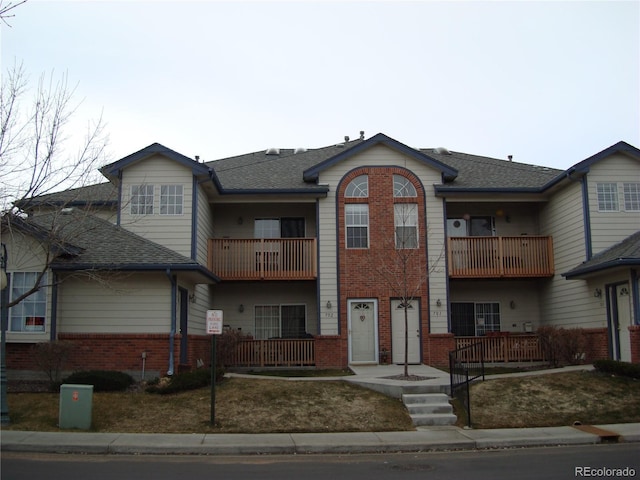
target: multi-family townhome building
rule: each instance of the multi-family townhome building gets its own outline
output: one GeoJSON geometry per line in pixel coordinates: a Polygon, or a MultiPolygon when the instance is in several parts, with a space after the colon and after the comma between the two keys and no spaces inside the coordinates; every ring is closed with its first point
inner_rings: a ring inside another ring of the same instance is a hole
{"type": "Polygon", "coordinates": [[[192,159],[156,143],[100,169],[108,182],[37,198],[23,204],[24,216],[3,227],[2,242],[7,248],[9,288],[4,290],[4,301],[25,291],[42,269],[45,255],[53,256],[41,290],[7,311],[8,368],[33,369],[29,353],[33,343],[58,339],[73,341],[72,368],[101,368],[137,371],[143,368],[163,374],[208,363],[210,342],[206,330],[207,310],[222,310],[225,328],[246,334],[234,360],[238,366],[287,366],[346,367],[351,364],[416,363],[443,366],[451,349],[482,338],[503,342],[488,349],[492,360],[531,360],[539,351],[535,333],[540,326],[582,327],[588,339],[584,361],[607,357],[640,363],[640,150],[626,143],[618,143],[564,170],[451,151],[410,147],[381,133],[367,139],[361,136],[322,148],[274,148],[208,162],[192,159]]]}

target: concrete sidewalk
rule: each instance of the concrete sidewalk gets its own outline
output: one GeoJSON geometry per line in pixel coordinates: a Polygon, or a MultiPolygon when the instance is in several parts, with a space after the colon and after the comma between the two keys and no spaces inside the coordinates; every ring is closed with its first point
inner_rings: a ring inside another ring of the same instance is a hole
{"type": "MultiPolygon", "coordinates": [[[[597,435],[579,430],[573,427],[564,427],[479,430],[469,430],[456,427],[429,427],[410,432],[365,432],[316,434],[312,433],[246,434],[136,434],[3,431],[0,443],[2,452],[75,453],[92,454],[235,455],[258,454],[334,454],[432,451],[567,445],[584,445],[601,443],[601,438],[597,435]]],[[[640,442],[640,424],[598,425],[599,428],[618,433],[624,442],[640,442]]]]}

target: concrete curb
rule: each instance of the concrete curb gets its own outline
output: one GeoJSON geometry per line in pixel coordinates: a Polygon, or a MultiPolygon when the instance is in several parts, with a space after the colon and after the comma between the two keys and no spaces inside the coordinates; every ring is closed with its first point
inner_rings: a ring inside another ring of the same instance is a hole
{"type": "MultiPolygon", "coordinates": [[[[600,443],[601,439],[596,435],[568,427],[523,428],[519,429],[468,430],[455,427],[424,427],[408,432],[295,433],[255,434],[129,434],[111,433],[2,431],[0,443],[3,452],[71,453],[93,454],[150,455],[155,454],[170,455],[248,455],[271,454],[340,454],[431,451],[570,445],[588,445],[600,443]]],[[[640,424],[600,425],[598,427],[619,433],[623,442],[640,442],[640,424]]]]}

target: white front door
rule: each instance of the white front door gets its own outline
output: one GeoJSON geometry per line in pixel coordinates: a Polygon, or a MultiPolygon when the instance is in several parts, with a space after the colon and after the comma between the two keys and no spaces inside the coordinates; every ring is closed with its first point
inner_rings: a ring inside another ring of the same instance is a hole
{"type": "Polygon", "coordinates": [[[630,336],[629,327],[631,323],[631,299],[629,285],[627,282],[622,284],[612,285],[607,285],[607,295],[608,309],[607,309],[610,345],[612,350],[611,354],[613,359],[627,362],[631,362],[630,336]]]}
{"type": "Polygon", "coordinates": [[[348,300],[349,312],[348,325],[349,349],[349,363],[366,363],[377,362],[377,300],[366,299],[364,300],[348,300]]]}
{"type": "Polygon", "coordinates": [[[631,299],[629,286],[628,283],[616,286],[615,291],[615,296],[617,300],[617,305],[619,348],[620,357],[619,360],[627,362],[631,362],[630,334],[629,329],[631,322],[631,299]]]}
{"type": "MultiPolygon", "coordinates": [[[[392,362],[398,364],[404,364],[405,360],[405,309],[401,300],[391,300],[392,316],[392,362]]],[[[419,364],[421,360],[420,357],[420,342],[419,315],[419,300],[408,301],[407,310],[407,322],[408,346],[407,350],[408,354],[408,363],[413,364],[419,364]]]]}

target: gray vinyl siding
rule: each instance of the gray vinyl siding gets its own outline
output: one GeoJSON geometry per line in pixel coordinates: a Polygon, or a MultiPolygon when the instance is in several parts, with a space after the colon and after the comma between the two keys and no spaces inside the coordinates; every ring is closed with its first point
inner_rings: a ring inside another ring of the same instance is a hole
{"type": "Polygon", "coordinates": [[[329,184],[329,192],[326,198],[319,201],[319,266],[321,334],[326,335],[338,334],[338,292],[336,212],[336,191],[341,180],[346,173],[360,166],[399,166],[409,169],[422,181],[426,194],[426,217],[427,232],[420,232],[423,239],[426,235],[428,243],[429,272],[429,289],[431,320],[431,333],[444,333],[448,331],[447,317],[443,308],[436,306],[437,298],[447,305],[444,233],[443,200],[433,197],[433,185],[441,182],[440,172],[384,146],[379,145],[321,172],[318,184],[329,184]],[[327,300],[334,306],[330,310],[326,308],[327,300]]]}
{"type": "Polygon", "coordinates": [[[171,284],[164,273],[133,273],[123,274],[104,275],[99,278],[92,276],[68,276],[58,288],[58,333],[169,333],[171,325],[171,284]]]}
{"type": "Polygon", "coordinates": [[[125,228],[147,239],[167,247],[187,257],[191,257],[191,226],[193,177],[191,170],[175,162],[158,155],[150,158],[126,168],[123,173],[122,186],[121,225],[125,228]],[[130,215],[130,198],[132,185],[154,185],[154,209],[152,215],[130,215]],[[160,185],[183,185],[183,212],[179,215],[160,215],[160,185]]]}
{"type": "Polygon", "coordinates": [[[314,282],[307,282],[303,283],[291,283],[283,284],[265,283],[246,285],[248,284],[221,284],[216,287],[216,294],[213,308],[224,310],[224,325],[234,329],[239,329],[245,334],[253,335],[255,326],[254,309],[255,305],[283,305],[302,304],[306,305],[307,325],[307,333],[317,334],[317,312],[316,289],[314,282]],[[239,311],[240,304],[244,306],[244,312],[239,311]]]}
{"type": "Polygon", "coordinates": [[[533,330],[540,326],[540,302],[537,283],[534,279],[505,282],[493,281],[464,281],[452,282],[450,288],[450,302],[500,303],[500,311],[501,331],[524,333],[526,323],[531,323],[533,330]]]}
{"type": "Polygon", "coordinates": [[[295,204],[277,203],[260,203],[258,204],[217,204],[213,206],[213,212],[214,224],[213,229],[215,238],[221,238],[226,237],[240,239],[249,239],[254,238],[254,225],[255,219],[293,217],[303,217],[305,221],[305,238],[316,238],[315,203],[299,203],[295,204]]]}
{"type": "Polygon", "coordinates": [[[592,165],[588,174],[588,193],[591,224],[592,251],[594,255],[640,230],[640,211],[624,211],[623,183],[633,182],[640,183],[640,162],[618,153],[593,165],[592,165]],[[598,210],[597,189],[597,183],[616,183],[618,187],[618,196],[619,210],[615,212],[609,211],[602,212],[598,210]]]}
{"type": "Polygon", "coordinates": [[[589,293],[585,282],[581,280],[566,280],[561,274],[568,271],[586,260],[584,217],[582,205],[582,184],[575,181],[555,194],[541,212],[541,234],[553,236],[555,271],[555,275],[551,279],[543,281],[541,300],[542,323],[560,326],[573,326],[594,327],[600,325],[599,318],[593,313],[597,303],[589,293]]]}

